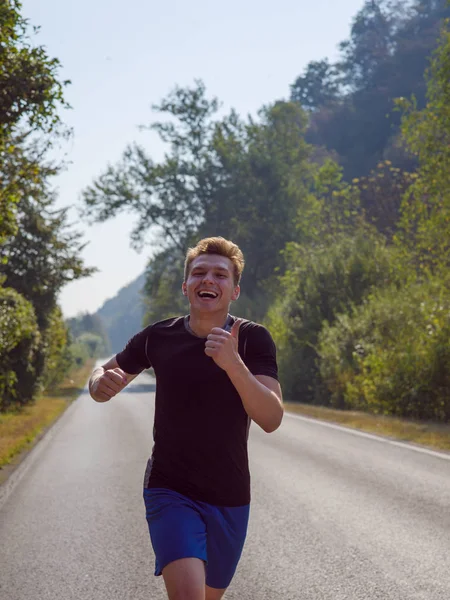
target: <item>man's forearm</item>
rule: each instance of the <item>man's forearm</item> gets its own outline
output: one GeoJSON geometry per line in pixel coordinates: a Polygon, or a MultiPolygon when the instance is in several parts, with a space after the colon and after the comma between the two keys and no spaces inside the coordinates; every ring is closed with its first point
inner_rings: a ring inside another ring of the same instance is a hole
{"type": "Polygon", "coordinates": [[[242,361],[238,361],[227,373],[231,381],[240,395],[243,405],[250,418],[254,421],[265,431],[269,433],[276,430],[280,425],[283,415],[283,408],[281,399],[277,394],[255,378],[242,361]]]}

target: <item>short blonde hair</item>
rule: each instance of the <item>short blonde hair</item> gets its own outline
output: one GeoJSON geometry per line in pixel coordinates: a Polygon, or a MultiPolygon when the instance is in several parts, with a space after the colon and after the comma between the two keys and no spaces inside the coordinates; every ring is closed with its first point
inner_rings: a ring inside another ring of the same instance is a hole
{"type": "Polygon", "coordinates": [[[243,254],[239,247],[233,242],[222,237],[209,237],[199,241],[195,247],[189,248],[186,255],[184,273],[184,281],[188,279],[190,265],[194,259],[201,255],[208,254],[216,254],[230,259],[233,264],[234,285],[239,285],[245,263],[243,254]]]}

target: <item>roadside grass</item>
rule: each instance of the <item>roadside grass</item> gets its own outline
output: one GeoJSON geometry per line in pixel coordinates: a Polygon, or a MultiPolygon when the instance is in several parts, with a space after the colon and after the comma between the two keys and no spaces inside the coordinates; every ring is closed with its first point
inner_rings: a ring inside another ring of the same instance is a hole
{"type": "Polygon", "coordinates": [[[396,439],[426,446],[437,449],[450,451],[450,425],[427,422],[418,422],[391,417],[367,414],[362,412],[337,410],[319,406],[314,406],[297,403],[284,403],[286,412],[297,413],[307,417],[328,421],[352,428],[396,439]]]}
{"type": "Polygon", "coordinates": [[[30,449],[33,444],[46,429],[55,422],[62,413],[81,393],[96,361],[90,360],[81,368],[70,373],[58,388],[42,396],[32,405],[25,407],[21,411],[0,413],[0,483],[5,479],[1,471],[7,466],[13,463],[20,453],[30,449]]]}

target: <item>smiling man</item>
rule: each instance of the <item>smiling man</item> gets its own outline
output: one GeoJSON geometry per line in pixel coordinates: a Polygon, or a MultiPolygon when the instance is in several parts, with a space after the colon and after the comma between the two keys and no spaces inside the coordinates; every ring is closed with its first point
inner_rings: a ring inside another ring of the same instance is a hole
{"type": "Polygon", "coordinates": [[[203,239],[187,253],[182,291],[189,301],[189,315],[156,322],[133,337],[123,351],[93,372],[89,384],[91,396],[98,402],[108,401],[144,369],[153,367],[156,377],[155,417],[153,430],[154,444],[144,477],[144,496],[148,526],[156,558],[155,575],[163,575],[169,600],[220,600],[231,582],[241,555],[247,531],[250,502],[250,479],[247,448],[249,428],[252,420],[268,433],[278,429],[283,417],[282,393],[278,382],[275,345],[267,329],[251,321],[236,318],[229,314],[230,303],[238,299],[244,258],[238,246],[222,237],[203,239]]]}

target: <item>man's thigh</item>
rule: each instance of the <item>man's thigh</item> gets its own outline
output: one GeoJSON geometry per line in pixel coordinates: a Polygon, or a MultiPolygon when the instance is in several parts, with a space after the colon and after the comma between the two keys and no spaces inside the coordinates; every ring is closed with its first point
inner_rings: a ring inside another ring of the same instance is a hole
{"type": "MultiPolygon", "coordinates": [[[[177,600],[181,598],[184,600],[205,600],[205,566],[202,560],[195,558],[183,558],[172,562],[163,568],[162,573],[169,600],[177,600]]],[[[215,600],[216,596],[212,596],[210,600],[215,600]]]]}

